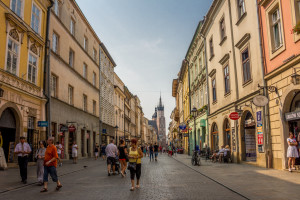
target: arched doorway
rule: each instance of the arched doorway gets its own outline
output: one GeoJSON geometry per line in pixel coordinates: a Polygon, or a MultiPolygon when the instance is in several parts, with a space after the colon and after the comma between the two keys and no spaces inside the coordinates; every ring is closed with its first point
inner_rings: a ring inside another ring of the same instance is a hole
{"type": "Polygon", "coordinates": [[[211,144],[212,144],[211,148],[213,148],[210,150],[216,151],[214,150],[219,150],[219,137],[218,128],[216,123],[213,123],[211,131],[211,144]]]}
{"type": "Polygon", "coordinates": [[[242,138],[241,139],[242,155],[242,159],[243,161],[256,162],[257,155],[256,154],[256,131],[255,126],[256,124],[254,119],[250,111],[245,111],[243,115],[244,117],[242,118],[243,122],[243,131],[241,131],[242,138]]]}
{"type": "Polygon", "coordinates": [[[224,120],[223,129],[223,136],[224,140],[223,143],[224,141],[224,146],[229,145],[230,149],[231,147],[231,139],[230,124],[228,119],[227,118],[224,120]]]}
{"type": "Polygon", "coordinates": [[[10,155],[14,152],[9,148],[16,146],[14,144],[16,140],[16,131],[17,125],[15,116],[12,109],[10,108],[6,108],[2,113],[0,119],[0,130],[2,135],[3,141],[3,148],[5,155],[6,161],[9,162],[13,162],[13,157],[13,155],[10,155]],[[8,157],[11,158],[12,158],[12,159],[8,159],[8,157]]]}

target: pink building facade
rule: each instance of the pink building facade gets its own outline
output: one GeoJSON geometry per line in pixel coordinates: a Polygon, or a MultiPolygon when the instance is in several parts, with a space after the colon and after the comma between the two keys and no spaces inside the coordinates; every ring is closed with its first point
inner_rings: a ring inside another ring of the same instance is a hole
{"type": "MultiPolygon", "coordinates": [[[[289,132],[293,132],[297,140],[300,129],[300,33],[292,32],[296,25],[299,27],[300,19],[300,0],[258,0],[258,6],[262,48],[262,52],[264,65],[264,77],[268,92],[269,103],[266,108],[270,123],[266,127],[269,132],[269,137],[265,139],[271,150],[267,155],[270,161],[270,166],[277,169],[287,169],[287,140],[289,132]]],[[[296,159],[296,164],[300,164],[300,159],[296,159]]]]}

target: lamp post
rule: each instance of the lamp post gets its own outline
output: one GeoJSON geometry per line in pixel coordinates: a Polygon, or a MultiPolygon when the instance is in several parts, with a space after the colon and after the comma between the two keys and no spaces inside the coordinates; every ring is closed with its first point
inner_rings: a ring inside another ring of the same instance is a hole
{"type": "Polygon", "coordinates": [[[117,144],[117,134],[118,126],[117,125],[113,128],[115,128],[115,136],[116,146],[117,144]]]}
{"type": "Polygon", "coordinates": [[[194,143],[195,141],[194,145],[194,149],[196,152],[196,127],[195,120],[197,116],[197,110],[194,106],[193,109],[191,111],[192,115],[194,119],[194,143]]]}

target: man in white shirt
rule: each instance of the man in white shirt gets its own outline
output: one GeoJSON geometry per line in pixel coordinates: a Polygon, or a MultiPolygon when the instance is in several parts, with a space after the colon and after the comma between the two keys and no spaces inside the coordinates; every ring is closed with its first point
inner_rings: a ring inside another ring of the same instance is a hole
{"type": "Polygon", "coordinates": [[[77,160],[78,154],[77,156],[78,147],[75,140],[74,142],[73,140],[72,151],[73,164],[77,164],[77,160]]]}
{"type": "Polygon", "coordinates": [[[118,149],[114,143],[114,140],[112,139],[111,138],[110,143],[111,144],[107,145],[105,152],[106,150],[107,162],[108,176],[110,176],[110,175],[111,165],[112,167],[113,173],[115,176],[115,167],[116,157],[118,154],[118,149]]]}
{"type": "Polygon", "coordinates": [[[57,149],[58,159],[59,163],[58,166],[62,166],[61,156],[62,150],[62,145],[58,142],[56,142],[56,145],[55,145],[57,149]]]}
{"type": "Polygon", "coordinates": [[[28,156],[31,152],[31,149],[28,143],[25,142],[25,137],[21,136],[23,137],[20,137],[20,143],[17,144],[15,148],[14,153],[18,155],[18,163],[20,171],[20,175],[22,179],[22,181],[25,185],[27,182],[27,170],[28,160],[28,156]]]}

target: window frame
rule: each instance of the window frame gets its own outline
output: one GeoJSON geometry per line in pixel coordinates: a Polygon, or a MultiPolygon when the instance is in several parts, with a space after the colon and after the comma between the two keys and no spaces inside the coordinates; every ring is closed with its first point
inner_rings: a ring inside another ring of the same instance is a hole
{"type": "MultiPolygon", "coordinates": [[[[291,0],[291,4],[292,20],[292,25],[295,26],[296,26],[296,24],[300,22],[300,0],[291,0]],[[297,10],[297,5],[298,7],[298,13],[297,10]],[[299,3],[298,4],[298,5],[295,4],[299,3]]],[[[299,39],[300,41],[300,34],[293,34],[294,38],[294,42],[296,43],[299,39]]]]}
{"type": "Polygon", "coordinates": [[[231,90],[230,77],[230,73],[229,62],[227,62],[227,63],[223,65],[223,73],[224,89],[224,95],[226,95],[230,94],[231,90]],[[228,80],[228,88],[226,88],[226,83],[228,80]],[[227,67],[227,72],[225,75],[226,69],[227,67]]]}
{"type": "Polygon", "coordinates": [[[273,39],[272,50],[275,51],[280,48],[283,44],[282,34],[281,25],[282,27],[281,20],[281,14],[279,8],[279,7],[273,11],[272,12],[270,15],[271,27],[272,31],[271,29],[273,39]],[[279,37],[279,41],[278,41],[279,43],[277,47],[276,45],[277,41],[276,40],[275,30],[274,30],[276,25],[277,25],[279,37]],[[273,18],[275,13],[277,13],[277,18],[274,22],[274,18],[273,18]],[[278,17],[279,15],[279,19],[278,17]]]}
{"type": "Polygon", "coordinates": [[[56,74],[51,73],[51,97],[58,98],[58,76],[54,75],[56,74]],[[56,79],[55,80],[55,81],[52,80],[56,79]],[[52,86],[56,85],[55,86],[55,87],[52,86]],[[53,91],[53,95],[52,93],[53,91]]]}
{"type": "MultiPolygon", "coordinates": [[[[20,53],[21,49],[20,42],[15,39],[9,34],[14,28],[11,28],[7,35],[6,45],[5,60],[5,71],[6,71],[14,75],[19,76],[20,57],[20,53]],[[11,59],[11,67],[10,65],[11,70],[8,70],[7,64],[8,54],[11,51],[8,49],[8,45],[10,39],[12,42],[13,43],[18,46],[18,51],[15,55],[17,56],[16,67],[16,73],[14,74],[12,69],[12,65],[13,61],[11,59]]],[[[19,41],[20,40],[20,36],[18,32],[19,41]]]]}
{"type": "Polygon", "coordinates": [[[216,77],[213,77],[211,81],[212,87],[212,99],[213,101],[211,102],[216,103],[217,101],[217,96],[216,81],[216,77]],[[214,92],[215,90],[215,94],[214,92]]]}
{"type": "MultiPolygon", "coordinates": [[[[18,13],[14,11],[12,7],[12,3],[14,0],[12,0],[10,0],[10,8],[16,15],[22,19],[24,19],[24,0],[20,0],[21,4],[20,13],[20,15],[16,14],[18,13]]],[[[19,0],[15,0],[16,1],[16,2],[19,0]]]]}
{"type": "Polygon", "coordinates": [[[241,61],[242,73],[243,81],[243,85],[244,85],[252,81],[253,77],[252,75],[251,62],[250,47],[250,45],[248,44],[243,48],[241,48],[240,53],[241,61]],[[248,73],[247,78],[248,76],[249,75],[251,77],[247,80],[245,80],[244,75],[244,63],[248,62],[247,61],[249,62],[249,74],[248,73]],[[244,62],[243,60],[243,53],[247,50],[248,52],[248,57],[244,62]]]}
{"type": "Polygon", "coordinates": [[[97,51],[94,47],[93,49],[93,58],[96,63],[97,60],[97,51]]]}
{"type": "Polygon", "coordinates": [[[68,87],[68,101],[69,105],[72,105],[73,107],[74,103],[74,87],[73,86],[69,84],[68,87]]]}
{"type": "Polygon", "coordinates": [[[97,109],[97,103],[94,99],[93,101],[93,114],[96,115],[97,109]]]}
{"type": "Polygon", "coordinates": [[[97,73],[93,71],[93,86],[96,86],[96,77],[97,75],[95,74],[97,73]]]}
{"type": "Polygon", "coordinates": [[[83,76],[86,80],[88,77],[88,67],[86,63],[83,63],[83,76]]]}
{"type": "Polygon", "coordinates": [[[226,37],[226,29],[225,18],[226,17],[222,16],[219,22],[220,36],[220,40],[221,42],[219,43],[223,43],[222,42],[226,37]]]}
{"type": "Polygon", "coordinates": [[[213,36],[211,36],[209,40],[209,47],[210,57],[210,61],[214,56],[214,49],[213,40],[213,36]]]}
{"type": "Polygon", "coordinates": [[[60,15],[60,11],[59,8],[60,10],[59,3],[60,3],[59,0],[54,0],[53,9],[54,12],[57,17],[61,16],[60,15]]]}
{"type": "Polygon", "coordinates": [[[241,19],[246,12],[246,4],[245,0],[237,0],[236,2],[237,2],[238,17],[238,19],[241,19]],[[241,13],[241,9],[239,8],[241,8],[240,3],[242,1],[243,3],[243,9],[244,7],[243,13],[241,13]]]}
{"type": "Polygon", "coordinates": [[[36,85],[37,84],[38,74],[38,56],[35,55],[31,52],[28,53],[27,68],[27,81],[31,83],[36,85]],[[30,56],[36,59],[36,66],[35,66],[32,64],[31,64],[29,60],[30,60],[30,56]],[[33,75],[32,71],[33,73],[33,68],[35,68],[35,79],[33,83],[32,79],[33,75]],[[30,73],[29,72],[29,65],[31,65],[31,76],[30,78],[28,77],[30,73]]]}
{"type": "Polygon", "coordinates": [[[71,68],[74,68],[75,56],[75,51],[74,53],[73,49],[70,48],[69,51],[69,63],[68,63],[71,68]],[[72,55],[72,59],[71,58],[70,54],[71,56],[71,51],[73,56],[72,55]],[[72,61],[72,64],[71,62],[72,61]]]}
{"type": "Polygon", "coordinates": [[[85,35],[84,38],[84,43],[83,47],[86,52],[88,52],[88,39],[85,35]]]}
{"type": "Polygon", "coordinates": [[[75,20],[71,17],[70,24],[70,34],[74,36],[75,36],[75,24],[76,24],[75,20]]]}
{"type": "Polygon", "coordinates": [[[88,104],[87,100],[88,102],[87,97],[87,95],[85,94],[83,94],[83,111],[87,112],[88,108],[88,107],[87,103],[88,104]]]}
{"type": "Polygon", "coordinates": [[[52,37],[52,51],[56,53],[57,54],[59,54],[59,35],[54,31],[53,30],[52,37]],[[56,49],[53,48],[54,43],[53,38],[54,40],[54,34],[56,37],[56,44],[55,42],[56,49]]]}
{"type": "Polygon", "coordinates": [[[31,13],[31,17],[30,26],[36,33],[41,34],[41,22],[42,14],[42,10],[33,0],[32,2],[31,13]],[[35,6],[39,11],[39,21],[38,28],[38,32],[36,32],[36,31],[32,26],[32,20],[33,10],[33,6],[35,6]]]}

